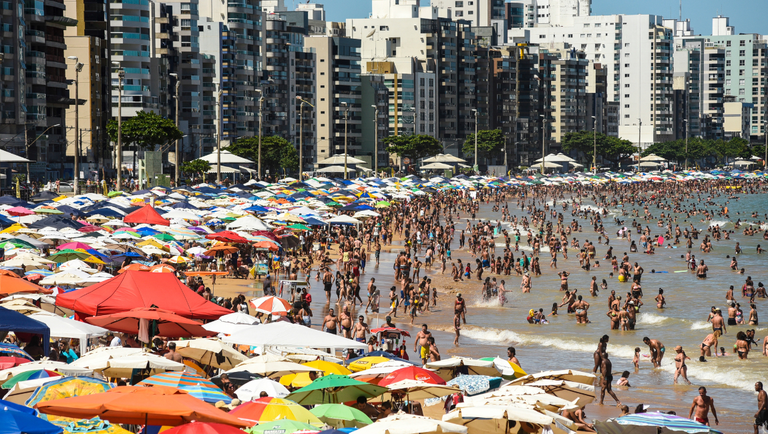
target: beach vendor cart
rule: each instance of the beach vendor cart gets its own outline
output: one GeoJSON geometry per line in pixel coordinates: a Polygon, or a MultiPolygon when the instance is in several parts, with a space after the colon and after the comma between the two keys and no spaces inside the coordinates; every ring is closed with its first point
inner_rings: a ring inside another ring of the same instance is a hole
{"type": "Polygon", "coordinates": [[[404,337],[411,337],[408,331],[393,327],[386,326],[377,328],[371,330],[371,333],[375,335],[378,349],[391,353],[393,353],[400,347],[401,343],[404,343],[404,337]]]}
{"type": "Polygon", "coordinates": [[[296,301],[301,301],[301,290],[304,288],[309,288],[309,284],[307,281],[299,280],[280,280],[278,288],[278,296],[284,299],[288,299],[292,306],[296,301]],[[290,293],[290,298],[287,297],[290,293]]]}

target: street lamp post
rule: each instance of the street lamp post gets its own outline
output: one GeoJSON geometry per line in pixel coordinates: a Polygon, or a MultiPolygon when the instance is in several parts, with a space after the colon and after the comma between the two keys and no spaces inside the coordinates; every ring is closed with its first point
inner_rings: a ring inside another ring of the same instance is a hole
{"type": "Polygon", "coordinates": [[[222,117],[222,106],[221,102],[222,94],[222,90],[220,89],[217,94],[218,115],[217,150],[217,185],[221,185],[221,151],[222,117]]]}
{"type": "Polygon", "coordinates": [[[689,124],[688,119],[683,119],[683,122],[685,122],[685,169],[687,172],[688,168],[688,146],[689,128],[689,124]]]}
{"type": "MultiPolygon", "coordinates": [[[[29,123],[25,123],[25,132],[24,130],[25,137],[24,142],[25,140],[25,151],[28,161],[30,156],[29,154],[29,150],[33,144],[34,144],[44,135],[51,129],[56,127],[60,127],[61,124],[52,125],[47,128],[38,136],[31,142],[28,141],[28,127],[29,123]]],[[[29,162],[26,163],[27,179],[27,183],[31,185],[31,181],[29,180],[30,174],[30,167],[29,162]]]]}
{"type": "Polygon", "coordinates": [[[542,120],[542,154],[541,169],[541,173],[543,176],[545,169],[545,143],[546,119],[545,115],[539,115],[542,120]]]}
{"type": "Polygon", "coordinates": [[[479,174],[478,149],[478,140],[477,136],[478,132],[478,112],[475,108],[470,111],[472,111],[474,118],[474,160],[475,170],[476,174],[479,174]]]}
{"type": "Polygon", "coordinates": [[[373,105],[370,107],[374,108],[374,117],[373,121],[374,125],[374,154],[373,158],[374,162],[374,176],[377,176],[378,172],[378,118],[379,110],[377,105],[373,105]]]}
{"type": "Polygon", "coordinates": [[[74,178],[73,195],[77,196],[79,188],[79,167],[80,145],[79,122],[79,74],[85,64],[79,62],[77,56],[68,56],[68,59],[76,61],[75,70],[76,74],[75,85],[75,141],[74,164],[74,178]]]}
{"type": "Polygon", "coordinates": [[[259,103],[259,119],[258,142],[258,156],[257,173],[257,177],[260,181],[262,179],[261,166],[262,168],[261,160],[262,130],[263,118],[262,114],[263,102],[263,93],[262,89],[255,89],[254,91],[259,93],[260,96],[258,101],[259,103]]]}
{"type": "Polygon", "coordinates": [[[592,116],[593,122],[593,172],[596,176],[597,167],[596,164],[596,155],[597,151],[596,140],[596,132],[597,118],[596,116],[592,116]]]}
{"type": "Polygon", "coordinates": [[[125,75],[124,71],[118,63],[113,62],[112,65],[120,68],[117,70],[118,78],[118,129],[117,133],[118,135],[116,157],[116,191],[121,191],[122,187],[122,108],[122,94],[123,82],[125,75]]]}
{"type": "Polygon", "coordinates": [[[345,113],[345,123],[344,146],[344,180],[348,179],[348,156],[347,158],[348,152],[348,119],[349,107],[346,102],[341,102],[342,106],[344,107],[345,113]]]}
{"type": "Polygon", "coordinates": [[[304,114],[303,109],[305,103],[315,109],[315,106],[309,102],[305,100],[300,96],[296,96],[296,99],[301,102],[300,109],[300,132],[299,167],[299,176],[301,181],[303,181],[303,134],[304,114]]]}
{"type": "MultiPolygon", "coordinates": [[[[176,127],[179,128],[179,93],[180,81],[177,73],[170,73],[169,75],[176,78],[174,100],[175,98],[175,119],[176,127]]],[[[180,170],[179,169],[180,162],[179,153],[179,138],[175,142],[175,181],[177,188],[180,184],[179,177],[180,170]]]]}

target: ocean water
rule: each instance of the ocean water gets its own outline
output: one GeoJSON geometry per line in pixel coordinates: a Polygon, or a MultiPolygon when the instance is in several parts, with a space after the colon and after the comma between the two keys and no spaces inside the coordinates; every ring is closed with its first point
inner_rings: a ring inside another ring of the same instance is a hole
{"type": "MultiPolygon", "coordinates": [[[[751,430],[752,416],[756,410],[755,382],[767,380],[768,359],[762,355],[762,344],[768,333],[766,326],[731,326],[718,344],[729,354],[724,357],[709,357],[707,362],[699,362],[699,345],[712,328],[706,321],[711,306],[719,306],[727,316],[725,294],[730,284],[735,286],[735,296],[747,317],[750,305],[740,292],[747,275],[768,285],[768,253],[759,255],[754,251],[758,244],[768,248],[761,232],[751,237],[742,235],[743,227],[734,230],[734,223],[763,221],[768,205],[768,194],[715,197],[707,209],[716,211],[721,204],[729,206],[729,219],[719,217],[711,221],[701,221],[703,216],[677,216],[681,230],[690,224],[703,231],[693,245],[692,252],[699,259],[704,259],[709,268],[708,278],[700,279],[687,269],[684,257],[686,250],[682,244],[676,248],[658,248],[655,255],[629,253],[630,262],[639,262],[645,270],[642,280],[644,306],[640,310],[635,331],[610,331],[607,300],[611,289],[623,298],[632,286],[609,276],[611,262],[603,259],[608,246],[597,245],[597,257],[602,267],[587,272],[579,268],[575,252],[570,252],[568,261],[558,256],[558,270],[549,268],[549,253],[542,249],[541,264],[543,276],[533,278],[533,288],[530,294],[519,293],[520,277],[484,275],[506,280],[508,303],[503,307],[493,302],[483,302],[480,295],[481,283],[477,280],[459,287],[446,282],[440,289],[459,289],[468,301],[467,325],[462,327],[460,347],[453,347],[452,309],[447,303],[453,300],[453,295],[441,294],[438,310],[415,319],[415,327],[426,321],[435,334],[442,356],[460,355],[476,357],[505,356],[507,346],[514,346],[523,368],[530,372],[566,368],[592,371],[594,350],[601,335],[609,335],[608,353],[613,363],[614,373],[630,370],[632,389],[616,391],[622,402],[634,406],[640,403],[651,403],[654,409],[675,409],[679,414],[689,407],[700,385],[706,386],[716,401],[719,416],[730,425],[724,432],[751,430]],[[576,324],[575,316],[566,314],[564,309],[546,325],[531,325],[525,320],[529,310],[543,308],[548,315],[553,303],[561,303],[560,280],[556,273],[564,268],[570,271],[569,288],[576,289],[591,305],[588,312],[591,324],[576,324]],[[736,332],[754,328],[760,340],[745,362],[732,355],[736,332]],[[689,378],[695,386],[672,386],[674,370],[674,348],[680,344],[692,360],[687,361],[689,378]],[[710,225],[734,231],[730,240],[713,241],[714,251],[705,254],[697,248],[710,225]],[[651,352],[642,340],[645,336],[660,340],[667,349],[661,368],[655,370],[646,356],[651,352]],[[588,286],[592,276],[608,281],[608,289],[595,297],[589,295],[588,286]],[[730,270],[730,257],[738,240],[744,252],[737,256],[739,267],[747,271],[742,275],[730,270]],[[654,300],[659,288],[663,288],[668,307],[658,310],[654,300]],[[636,373],[631,363],[635,347],[641,348],[640,370],[636,373]],[[760,218],[749,217],[754,210],[760,213],[760,218]]],[[[364,289],[372,276],[383,295],[380,316],[368,316],[369,325],[380,324],[385,316],[388,290],[393,283],[392,261],[396,255],[383,253],[378,269],[370,262],[361,281],[364,289]]],[[[609,207],[603,222],[617,258],[629,251],[629,242],[614,237],[620,226],[613,221],[618,216],[628,228],[633,219],[620,213],[631,208],[609,207]]],[[[313,278],[314,324],[320,323],[328,308],[322,288],[313,278]]],[[[580,241],[598,239],[587,219],[578,219],[584,232],[571,234],[580,241]]],[[[477,218],[497,220],[502,214],[491,212],[491,205],[483,204],[477,218]]],[[[454,260],[471,258],[467,251],[458,251],[458,235],[452,250],[454,260]]],[[[665,232],[654,221],[638,220],[656,235],[665,232]]],[[[395,321],[400,327],[409,328],[410,318],[405,318],[401,308],[395,321]]],[[[526,242],[526,233],[521,229],[520,251],[515,256],[531,251],[526,242]]],[[[767,316],[768,301],[757,299],[758,314],[767,316]]],[[[521,217],[527,214],[509,202],[510,213],[521,217]]],[[[497,255],[503,252],[503,239],[497,241],[497,255]]],[[[564,214],[566,224],[572,220],[570,207],[564,214]]],[[[436,269],[421,273],[432,277],[440,271],[436,269]]],[[[466,228],[465,218],[457,224],[457,230],[466,228]]],[[[661,211],[653,207],[650,211],[657,219],[661,211]]],[[[639,243],[639,234],[632,232],[633,239],[639,243]]],[[[583,207],[599,208],[585,201],[583,207]]],[[[686,205],[695,203],[693,196],[686,205]]],[[[605,403],[614,403],[610,396],[605,403]]]]}

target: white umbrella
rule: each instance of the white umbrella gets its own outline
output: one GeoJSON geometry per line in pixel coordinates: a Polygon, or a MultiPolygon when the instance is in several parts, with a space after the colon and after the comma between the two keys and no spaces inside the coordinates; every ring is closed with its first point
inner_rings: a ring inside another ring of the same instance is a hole
{"type": "Polygon", "coordinates": [[[653,153],[639,159],[641,160],[638,161],[668,161],[665,159],[653,153]]]}
{"type": "Polygon", "coordinates": [[[443,421],[465,426],[478,433],[509,433],[508,425],[508,421],[524,422],[541,426],[550,426],[553,422],[553,418],[545,415],[534,410],[530,407],[519,405],[493,406],[488,405],[486,406],[471,407],[461,406],[442,416],[443,421]]]}
{"type": "Polygon", "coordinates": [[[109,331],[107,329],[79,321],[74,320],[45,312],[46,313],[37,313],[30,315],[30,318],[44,323],[50,327],[50,337],[61,338],[79,339],[80,344],[80,353],[84,354],[87,349],[89,339],[106,335],[109,331]]]}
{"type": "Polygon", "coordinates": [[[197,361],[204,365],[207,365],[222,369],[230,369],[247,360],[248,357],[233,349],[232,345],[225,344],[219,340],[207,338],[201,338],[190,340],[174,341],[176,345],[176,351],[184,357],[192,359],[197,361]]]}
{"type": "Polygon", "coordinates": [[[319,371],[318,369],[285,360],[281,357],[271,354],[266,354],[247,360],[226,372],[228,373],[244,371],[270,378],[278,378],[284,375],[294,373],[319,371]]]}
{"type": "Polygon", "coordinates": [[[63,263],[58,266],[59,270],[65,270],[69,271],[78,270],[86,273],[93,274],[99,270],[93,268],[89,265],[83,261],[78,259],[74,259],[63,263]]]}
{"type": "Polygon", "coordinates": [[[424,159],[422,163],[436,163],[434,162],[443,163],[449,162],[456,163],[464,163],[467,161],[463,159],[449,154],[437,154],[437,155],[424,159]]]}
{"type": "Polygon", "coordinates": [[[434,398],[440,398],[455,393],[460,393],[461,389],[457,386],[441,385],[414,380],[405,380],[387,385],[389,392],[385,392],[380,398],[384,401],[391,399],[392,392],[395,391],[405,394],[408,400],[420,400],[434,398]]]}
{"type": "Polygon", "coordinates": [[[260,324],[260,320],[250,315],[240,312],[233,312],[235,313],[228,314],[221,317],[218,320],[202,325],[207,330],[225,334],[231,334],[249,327],[255,324],[260,324]]]}
{"type": "Polygon", "coordinates": [[[345,215],[338,215],[325,221],[329,224],[359,224],[362,222],[361,221],[349,216],[345,215]]]}
{"type": "Polygon", "coordinates": [[[455,433],[466,434],[468,431],[467,427],[452,423],[437,420],[423,416],[416,416],[403,413],[399,413],[387,417],[355,431],[356,434],[426,434],[455,433]]]}
{"type": "Polygon", "coordinates": [[[551,370],[527,375],[514,380],[509,384],[524,385],[543,379],[570,381],[589,385],[593,385],[596,375],[588,372],[573,370],[551,370]]]}
{"type": "Polygon", "coordinates": [[[595,397],[595,393],[594,386],[570,381],[554,380],[543,379],[535,382],[528,383],[527,386],[542,388],[545,392],[569,401],[575,401],[581,407],[593,401],[595,397]]]}
{"type": "Polygon", "coordinates": [[[243,402],[251,401],[259,398],[261,393],[264,392],[270,397],[277,398],[283,398],[289,395],[290,391],[278,382],[268,378],[259,378],[248,382],[235,391],[236,396],[243,402]]]}
{"type": "Polygon", "coordinates": [[[423,170],[448,170],[453,169],[453,166],[451,166],[447,164],[439,162],[434,162],[421,166],[420,169],[423,170]]]}
{"type": "MultiPolygon", "coordinates": [[[[344,173],[346,169],[342,166],[334,165],[335,166],[330,166],[322,168],[316,170],[316,172],[327,173],[344,173]]],[[[355,169],[349,166],[348,165],[346,171],[349,172],[355,172],[355,169]]]]}
{"type": "MultiPolygon", "coordinates": [[[[346,165],[355,164],[362,164],[366,163],[366,161],[347,155],[345,159],[345,154],[336,154],[332,156],[318,162],[317,165],[341,165],[343,173],[343,166],[346,160],[346,165]]],[[[316,171],[322,171],[321,169],[316,171]]]]}
{"type": "Polygon", "coordinates": [[[127,378],[131,376],[134,369],[150,369],[150,376],[160,372],[171,371],[180,371],[184,369],[185,365],[168,359],[145,352],[141,349],[137,348],[115,347],[102,347],[87,353],[79,359],[73,362],[70,366],[90,369],[110,378],[127,378]]]}
{"type": "Polygon", "coordinates": [[[18,366],[0,371],[0,383],[4,382],[16,375],[29,371],[48,370],[59,372],[65,375],[69,375],[73,376],[80,375],[86,375],[92,372],[90,369],[74,367],[66,363],[45,359],[45,360],[29,362],[18,366]]]}

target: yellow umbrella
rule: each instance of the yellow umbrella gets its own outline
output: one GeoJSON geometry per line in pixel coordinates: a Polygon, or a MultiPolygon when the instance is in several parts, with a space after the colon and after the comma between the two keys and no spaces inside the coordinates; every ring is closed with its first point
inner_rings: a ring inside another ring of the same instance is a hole
{"type": "Polygon", "coordinates": [[[7,228],[1,231],[0,232],[1,233],[14,233],[19,230],[25,228],[24,226],[19,223],[15,223],[13,224],[7,228]]]}
{"type": "Polygon", "coordinates": [[[168,251],[170,249],[154,239],[148,239],[137,244],[137,246],[146,246],[150,245],[158,248],[164,250],[168,251]]]}
{"type": "Polygon", "coordinates": [[[187,259],[181,256],[174,256],[168,260],[169,263],[176,264],[185,264],[187,263],[187,259]]]}
{"type": "Polygon", "coordinates": [[[391,360],[387,358],[382,356],[371,356],[367,357],[363,357],[349,364],[347,367],[350,371],[354,372],[358,372],[363,371],[370,368],[379,363],[390,361],[391,360]]]}
{"type": "MultiPolygon", "coordinates": [[[[338,364],[321,360],[314,361],[302,364],[302,365],[314,368],[323,371],[323,376],[332,374],[343,375],[347,375],[352,374],[350,370],[343,366],[338,364]]],[[[313,381],[306,372],[295,374],[291,374],[282,376],[279,382],[285,386],[289,385],[296,388],[304,387],[312,383],[313,381]]]]}
{"type": "Polygon", "coordinates": [[[106,263],[94,256],[89,256],[88,258],[84,259],[84,262],[100,265],[104,265],[106,263]]]}

